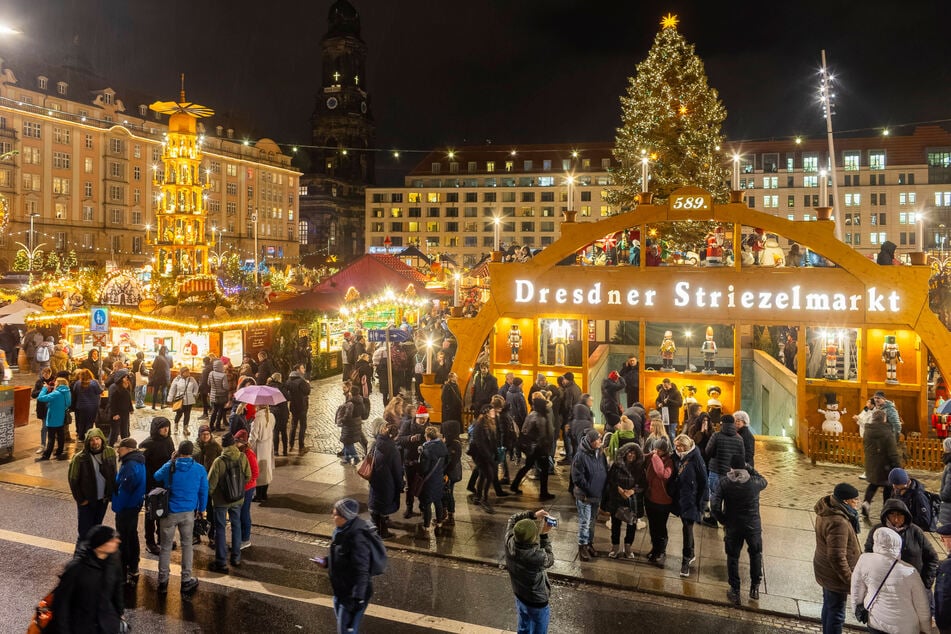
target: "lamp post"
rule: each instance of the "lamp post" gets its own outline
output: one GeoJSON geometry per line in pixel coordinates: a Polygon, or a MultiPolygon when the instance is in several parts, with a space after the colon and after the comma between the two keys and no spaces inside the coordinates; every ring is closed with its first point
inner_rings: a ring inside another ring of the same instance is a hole
{"type": "Polygon", "coordinates": [[[685,373],[690,371],[690,341],[692,334],[691,330],[686,330],[684,334],[686,342],[687,356],[686,362],[685,373]]]}
{"type": "Polygon", "coordinates": [[[566,178],[566,182],[567,190],[566,194],[567,196],[567,202],[566,211],[573,211],[573,199],[575,178],[573,174],[568,174],[566,178]]]}
{"type": "Polygon", "coordinates": [[[256,208],[255,211],[252,215],[251,219],[253,223],[254,239],[254,272],[255,286],[259,285],[258,256],[258,229],[257,222],[258,216],[256,208]]]}
{"type": "Polygon", "coordinates": [[[225,230],[222,228],[218,228],[213,226],[212,229],[213,234],[217,234],[217,238],[216,242],[217,246],[217,250],[215,253],[217,261],[217,266],[219,269],[222,265],[223,254],[221,248],[221,242],[222,234],[225,230]]]}
{"type": "Polygon", "coordinates": [[[453,306],[459,306],[460,302],[459,292],[460,286],[461,275],[459,272],[455,272],[453,276],[454,283],[453,288],[453,306]]]}
{"type": "Polygon", "coordinates": [[[494,229],[494,249],[496,252],[500,251],[500,227],[501,219],[497,214],[493,219],[494,229]]]}
{"type": "Polygon", "coordinates": [[[16,244],[24,248],[27,253],[29,270],[28,276],[28,281],[29,285],[32,285],[33,279],[33,266],[36,252],[41,247],[46,245],[44,243],[34,246],[35,235],[34,230],[34,219],[41,214],[34,212],[30,214],[30,228],[28,238],[28,245],[18,242],[16,244]]]}

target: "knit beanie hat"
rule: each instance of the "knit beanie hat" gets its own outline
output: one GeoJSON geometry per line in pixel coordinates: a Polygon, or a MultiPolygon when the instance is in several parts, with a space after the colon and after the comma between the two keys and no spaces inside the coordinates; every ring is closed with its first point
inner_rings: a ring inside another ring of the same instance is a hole
{"type": "Polygon", "coordinates": [[[835,486],[833,493],[833,496],[840,501],[844,501],[859,498],[859,492],[857,488],[848,483],[843,482],[835,486]]]}
{"type": "Polygon", "coordinates": [[[227,447],[231,446],[235,444],[235,439],[233,435],[229,432],[224,435],[221,440],[222,447],[227,447]]]}
{"type": "Polygon", "coordinates": [[[206,424],[204,425],[199,426],[198,430],[198,434],[199,436],[206,431],[210,433],[211,429],[209,425],[206,424]]]}
{"type": "Polygon", "coordinates": [[[85,538],[89,549],[94,549],[99,547],[111,540],[117,535],[116,531],[111,527],[103,525],[97,525],[93,527],[86,533],[85,538]]]}
{"type": "Polygon", "coordinates": [[[903,486],[909,483],[910,479],[906,471],[901,468],[893,468],[890,472],[888,478],[889,484],[903,486]]]}
{"type": "Polygon", "coordinates": [[[247,443],[248,439],[248,433],[246,429],[241,429],[234,434],[234,438],[236,442],[247,443]]]}
{"type": "Polygon", "coordinates": [[[585,432],[585,437],[589,444],[599,439],[601,434],[595,429],[590,429],[585,432]]]}
{"type": "Polygon", "coordinates": [[[538,540],[539,530],[536,520],[525,518],[516,523],[513,530],[516,541],[523,544],[533,544],[538,540]]]}
{"type": "Polygon", "coordinates": [[[334,508],[338,514],[346,520],[350,520],[358,516],[359,511],[359,503],[355,500],[351,498],[344,498],[334,503],[334,508]]]}
{"type": "Polygon", "coordinates": [[[734,454],[730,460],[730,469],[745,469],[746,465],[745,456],[741,454],[734,454]]]}

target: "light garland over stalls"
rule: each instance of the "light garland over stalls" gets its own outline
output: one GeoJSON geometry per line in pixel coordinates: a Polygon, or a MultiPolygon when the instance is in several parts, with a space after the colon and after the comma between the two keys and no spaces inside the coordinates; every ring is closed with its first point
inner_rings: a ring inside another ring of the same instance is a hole
{"type": "MultiPolygon", "coordinates": [[[[204,332],[249,326],[273,324],[282,321],[282,317],[278,315],[258,318],[238,319],[225,321],[214,321],[188,322],[157,317],[120,310],[112,309],[110,315],[123,319],[127,319],[149,325],[162,326],[177,330],[189,332],[204,332]]],[[[25,317],[27,324],[46,324],[73,321],[86,322],[89,318],[89,310],[80,312],[60,313],[38,313],[25,317]]]]}
{"type": "Polygon", "coordinates": [[[381,305],[393,305],[417,309],[423,307],[429,303],[429,300],[419,298],[415,293],[406,293],[398,294],[390,289],[386,289],[382,294],[364,299],[356,299],[348,302],[340,308],[340,314],[346,318],[352,314],[371,310],[381,305]]]}

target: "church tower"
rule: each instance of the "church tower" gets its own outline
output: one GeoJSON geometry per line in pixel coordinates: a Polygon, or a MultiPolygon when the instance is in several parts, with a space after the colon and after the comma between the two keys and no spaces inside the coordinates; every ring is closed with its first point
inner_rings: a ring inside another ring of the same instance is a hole
{"type": "Polygon", "coordinates": [[[349,0],[335,0],[328,11],[328,31],[321,41],[321,67],[320,84],[311,121],[312,136],[309,167],[300,182],[308,189],[301,196],[301,240],[308,240],[301,247],[301,254],[316,253],[348,260],[364,253],[364,188],[374,182],[374,158],[372,150],[374,127],[366,76],[367,47],[360,34],[360,16],[349,0]]]}

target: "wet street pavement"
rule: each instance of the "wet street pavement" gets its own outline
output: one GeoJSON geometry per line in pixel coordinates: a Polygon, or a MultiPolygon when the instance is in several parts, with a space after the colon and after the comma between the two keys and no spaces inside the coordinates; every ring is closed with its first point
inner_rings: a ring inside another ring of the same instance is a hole
{"type": "MultiPolygon", "coordinates": [[[[822,594],[812,574],[814,503],[844,479],[863,489],[859,468],[811,464],[784,438],[759,438],[757,444],[757,467],[770,482],[761,499],[764,528],[764,581],[759,602],[748,602],[744,581],[742,610],[726,606],[726,569],[721,530],[697,526],[697,560],[688,578],[680,578],[680,522],[671,517],[667,567],[658,570],[641,558],[632,562],[611,560],[603,556],[584,564],[577,560],[575,509],[566,491],[567,469],[560,466],[551,483],[557,499],[543,506],[562,518],[553,535],[556,562],[550,573],[554,583],[552,632],[588,631],[595,626],[615,631],[635,618],[644,631],[667,631],[684,626],[699,631],[749,632],[771,630],[817,631],[822,594]]],[[[307,452],[278,458],[267,505],[253,505],[254,535],[243,566],[225,577],[206,571],[212,555],[207,546],[196,547],[196,569],[203,581],[197,599],[182,603],[173,580],[168,600],[159,604],[154,591],[157,559],[145,554],[143,581],[129,604],[137,631],[333,631],[327,575],[306,560],[321,552],[332,532],[329,512],[334,500],[354,496],[366,511],[367,486],[351,466],[340,465],[335,453],[340,446],[333,414],[340,400],[339,378],[313,382],[307,452]]],[[[523,495],[498,502],[494,516],[466,502],[464,484],[457,486],[456,528],[421,533],[418,516],[404,520],[402,510],[391,518],[396,539],[388,540],[392,569],[379,580],[364,631],[410,632],[417,631],[475,632],[513,630],[516,622],[507,575],[499,570],[504,526],[510,513],[539,508],[536,483],[526,480],[523,495]]],[[[39,424],[17,428],[14,460],[0,463],[0,573],[12,581],[0,591],[0,623],[25,623],[34,605],[52,586],[75,541],[75,507],[68,493],[65,462],[34,463],[39,424]]],[[[132,435],[142,441],[154,414],[172,417],[170,409],[155,413],[149,408],[135,412],[132,435]]],[[[598,523],[594,546],[605,555],[609,547],[607,526],[598,523]]],[[[638,530],[634,550],[645,553],[650,546],[646,530],[638,530]]],[[[373,413],[366,426],[383,410],[378,394],[372,395],[373,413]]],[[[934,489],[936,474],[914,474],[934,489]]],[[[748,580],[747,557],[741,557],[741,575],[748,580]]],[[[873,506],[873,518],[880,507],[880,496],[873,506]]]]}

